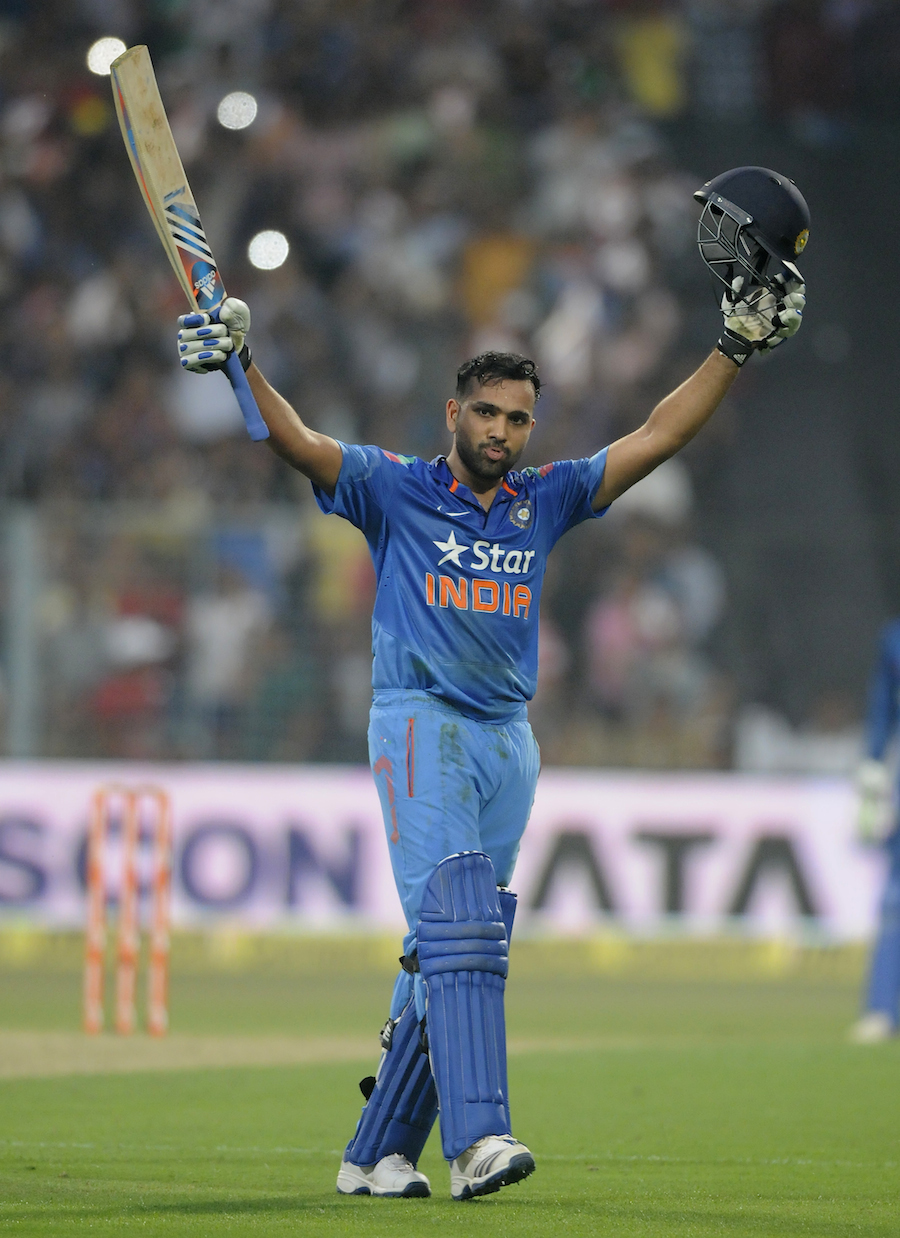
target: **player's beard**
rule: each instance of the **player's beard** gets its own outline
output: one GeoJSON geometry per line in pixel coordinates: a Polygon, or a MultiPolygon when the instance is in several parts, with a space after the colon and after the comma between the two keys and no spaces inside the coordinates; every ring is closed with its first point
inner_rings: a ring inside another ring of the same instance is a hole
{"type": "Polygon", "coordinates": [[[524,447],[514,455],[507,446],[487,440],[476,443],[461,426],[457,425],[456,438],[456,449],[461,461],[472,475],[486,482],[493,482],[503,477],[512,469],[522,453],[524,447]],[[504,455],[495,461],[485,454],[488,448],[495,448],[503,451],[504,455]]]}

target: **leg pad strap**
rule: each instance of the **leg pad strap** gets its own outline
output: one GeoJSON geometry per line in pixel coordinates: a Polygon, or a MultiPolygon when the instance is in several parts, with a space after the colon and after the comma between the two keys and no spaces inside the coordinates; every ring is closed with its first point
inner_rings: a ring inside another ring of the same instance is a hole
{"type": "Polygon", "coordinates": [[[393,1153],[403,1153],[415,1167],[437,1116],[437,1100],[428,1055],[423,1051],[420,1026],[416,1015],[415,1000],[411,997],[392,1029],[389,1046],[383,1053],[379,1068],[353,1138],[347,1147],[344,1159],[356,1165],[368,1166],[393,1153]]]}

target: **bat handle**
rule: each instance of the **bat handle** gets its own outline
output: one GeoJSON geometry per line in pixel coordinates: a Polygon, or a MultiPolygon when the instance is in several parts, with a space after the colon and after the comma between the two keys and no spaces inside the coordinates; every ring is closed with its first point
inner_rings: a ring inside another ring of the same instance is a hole
{"type": "Polygon", "coordinates": [[[233,350],[229,355],[225,364],[225,371],[230,382],[244,418],[250,438],[254,441],[261,441],[269,438],[269,431],[261,415],[238,356],[233,350]]]}

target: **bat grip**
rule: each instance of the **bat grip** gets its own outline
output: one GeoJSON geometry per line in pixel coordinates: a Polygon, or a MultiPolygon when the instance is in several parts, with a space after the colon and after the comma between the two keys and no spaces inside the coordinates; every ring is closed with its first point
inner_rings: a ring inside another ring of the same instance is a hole
{"type": "Polygon", "coordinates": [[[225,371],[230,382],[244,418],[250,438],[254,441],[261,441],[269,438],[269,431],[261,415],[238,356],[233,350],[228,356],[225,366],[225,371]]]}

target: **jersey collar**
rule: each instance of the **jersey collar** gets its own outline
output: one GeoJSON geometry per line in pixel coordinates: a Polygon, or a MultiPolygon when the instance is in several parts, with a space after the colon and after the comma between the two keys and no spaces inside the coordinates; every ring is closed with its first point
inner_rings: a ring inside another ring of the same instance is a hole
{"type": "MultiPolygon", "coordinates": [[[[446,456],[440,455],[430,462],[429,467],[437,480],[447,486],[448,490],[457,499],[471,504],[480,510],[484,510],[478,498],[471,489],[456,479],[447,465],[446,456]]],[[[522,480],[519,473],[511,471],[505,478],[494,500],[494,504],[502,501],[507,503],[518,497],[522,490],[522,480]]]]}

